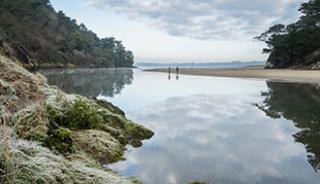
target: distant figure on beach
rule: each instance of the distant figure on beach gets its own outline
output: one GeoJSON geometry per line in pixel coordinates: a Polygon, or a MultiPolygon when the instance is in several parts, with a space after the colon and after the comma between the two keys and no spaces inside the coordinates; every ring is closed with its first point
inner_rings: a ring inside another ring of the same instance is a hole
{"type": "Polygon", "coordinates": [[[168,69],[168,80],[171,80],[171,66],[169,66],[168,69]]]}
{"type": "Polygon", "coordinates": [[[176,80],[179,80],[179,67],[177,65],[176,70],[176,80]]]}

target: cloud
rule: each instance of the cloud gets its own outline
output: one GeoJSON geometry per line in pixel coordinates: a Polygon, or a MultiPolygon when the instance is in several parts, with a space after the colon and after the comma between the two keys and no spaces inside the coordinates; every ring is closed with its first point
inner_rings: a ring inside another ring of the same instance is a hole
{"type": "Polygon", "coordinates": [[[288,23],[296,21],[299,15],[297,10],[301,2],[307,0],[218,0],[87,0],[93,5],[100,8],[111,8],[116,12],[124,14],[129,18],[140,21],[144,21],[148,24],[164,31],[171,35],[176,36],[188,37],[203,40],[208,40],[221,39],[225,40],[238,39],[244,39],[251,38],[263,31],[273,24],[278,23],[288,23]]]}
{"type": "Polygon", "coordinates": [[[162,101],[153,103],[140,110],[127,114],[132,119],[152,129],[156,133],[152,139],[144,142],[144,146],[138,149],[131,149],[127,152],[125,161],[111,165],[111,168],[127,176],[136,176],[146,183],[187,183],[193,180],[214,183],[235,183],[239,184],[256,183],[313,183],[319,180],[311,170],[306,160],[306,154],[303,146],[295,143],[292,136],[297,130],[292,122],[283,118],[272,120],[257,108],[251,104],[253,99],[239,95],[235,97],[215,94],[213,95],[192,95],[172,97],[162,101]]]}

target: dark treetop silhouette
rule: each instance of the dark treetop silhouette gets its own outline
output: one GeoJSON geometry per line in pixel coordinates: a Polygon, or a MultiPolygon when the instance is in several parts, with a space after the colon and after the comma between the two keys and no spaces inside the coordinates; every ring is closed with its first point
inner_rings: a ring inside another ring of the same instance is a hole
{"type": "Polygon", "coordinates": [[[301,84],[287,83],[267,82],[269,90],[268,92],[262,92],[262,96],[265,96],[263,103],[257,105],[260,109],[264,111],[267,115],[273,118],[278,118],[283,117],[289,120],[292,120],[294,124],[300,131],[293,135],[296,141],[305,145],[305,147],[308,153],[307,157],[309,162],[316,172],[320,169],[320,99],[320,86],[317,84],[301,84]]]}

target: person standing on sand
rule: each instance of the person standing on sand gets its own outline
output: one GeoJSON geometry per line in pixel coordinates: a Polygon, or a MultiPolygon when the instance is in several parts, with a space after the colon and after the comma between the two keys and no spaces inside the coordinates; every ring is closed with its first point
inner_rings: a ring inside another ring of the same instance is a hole
{"type": "Polygon", "coordinates": [[[179,80],[179,67],[177,65],[176,70],[176,80],[179,80]]]}
{"type": "Polygon", "coordinates": [[[171,80],[171,66],[169,66],[168,69],[168,80],[171,80]]]}

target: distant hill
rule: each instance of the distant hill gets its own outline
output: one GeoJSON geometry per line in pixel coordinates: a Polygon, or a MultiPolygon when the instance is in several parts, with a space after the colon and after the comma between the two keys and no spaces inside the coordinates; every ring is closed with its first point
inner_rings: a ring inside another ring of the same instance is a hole
{"type": "Polygon", "coordinates": [[[53,8],[48,0],[0,0],[0,52],[8,56],[17,58],[26,68],[45,68],[68,67],[132,67],[134,58],[133,53],[124,47],[121,42],[112,37],[100,39],[96,34],[89,30],[82,24],[77,24],[76,20],[72,19],[65,15],[62,11],[56,12],[53,8]]]}
{"type": "Polygon", "coordinates": [[[256,38],[262,41],[266,42],[268,47],[263,50],[264,53],[269,53],[270,56],[266,64],[266,68],[300,68],[320,70],[320,0],[310,0],[310,2],[302,3],[299,10],[302,14],[299,20],[295,23],[288,25],[278,24],[271,27],[265,32],[256,38]]]}

